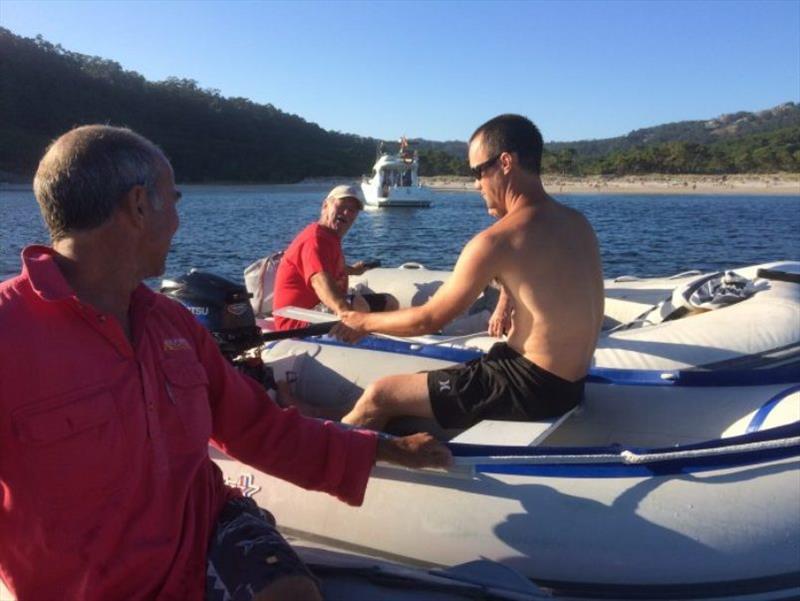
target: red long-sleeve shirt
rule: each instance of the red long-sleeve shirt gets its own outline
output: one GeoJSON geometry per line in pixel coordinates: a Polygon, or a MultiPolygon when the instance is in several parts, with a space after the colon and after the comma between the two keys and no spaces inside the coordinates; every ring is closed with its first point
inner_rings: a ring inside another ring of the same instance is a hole
{"type": "Polygon", "coordinates": [[[369,433],[341,431],[335,424],[306,419],[293,410],[280,410],[256,382],[237,373],[221,356],[212,338],[181,305],[140,285],[131,296],[132,344],[114,319],[79,301],[61,274],[49,248],[33,246],[24,250],[22,274],[0,285],[0,575],[18,599],[196,599],[204,596],[206,547],[218,513],[226,501],[239,492],[225,486],[219,468],[208,458],[208,443],[261,470],[310,489],[329,491],[350,504],[360,504],[375,456],[376,438],[369,433]]]}
{"type": "MultiPolygon", "coordinates": [[[[333,231],[315,222],[304,228],[291,243],[282,257],[275,276],[273,308],[277,309],[289,306],[311,309],[321,302],[311,283],[311,279],[316,273],[326,272],[334,279],[342,294],[346,294],[348,289],[348,277],[340,239],[333,231]]],[[[309,324],[275,315],[274,322],[278,330],[301,328],[309,324]]]]}

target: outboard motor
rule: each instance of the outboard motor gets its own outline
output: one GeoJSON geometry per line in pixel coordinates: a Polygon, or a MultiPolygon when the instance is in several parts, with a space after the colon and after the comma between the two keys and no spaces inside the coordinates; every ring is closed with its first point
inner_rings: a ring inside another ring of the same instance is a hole
{"type": "Polygon", "coordinates": [[[217,342],[223,355],[238,368],[265,385],[270,385],[270,375],[259,358],[241,358],[242,353],[261,344],[261,330],[256,324],[254,313],[249,300],[250,295],[244,286],[216,275],[191,269],[188,273],[173,279],[166,279],[162,281],[160,292],[178,301],[185,306],[212,335],[217,342]]]}

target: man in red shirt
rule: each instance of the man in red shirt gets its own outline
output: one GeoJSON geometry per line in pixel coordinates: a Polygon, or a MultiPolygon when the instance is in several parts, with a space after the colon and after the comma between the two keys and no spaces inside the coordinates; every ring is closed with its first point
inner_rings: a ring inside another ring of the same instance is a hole
{"type": "MultiPolygon", "coordinates": [[[[343,256],[341,241],[353,224],[363,206],[362,194],[357,186],[339,185],[332,190],[323,202],[320,219],[304,228],[295,238],[284,253],[278,268],[275,279],[273,310],[289,306],[311,309],[322,303],[337,315],[346,310],[354,309],[365,312],[397,309],[399,305],[396,299],[390,295],[377,293],[348,295],[348,275],[361,275],[369,268],[362,260],[348,267],[343,256]]],[[[284,330],[304,327],[306,322],[275,316],[276,329],[284,330]]]]}
{"type": "Polygon", "coordinates": [[[255,381],[243,376],[224,360],[214,341],[184,307],[142,285],[142,279],[162,275],[170,243],[179,223],[176,204],[180,197],[169,162],[155,145],[129,130],[98,125],[76,128],[54,141],[40,163],[34,183],[35,193],[52,239],[52,247],[29,246],[22,253],[22,274],[0,284],[0,499],[0,578],[18,599],[71,599],[111,601],[117,599],[320,599],[314,579],[276,530],[268,515],[223,482],[221,472],[208,456],[208,442],[231,456],[306,488],[326,491],[353,505],[361,504],[371,467],[377,458],[412,466],[448,464],[449,451],[425,434],[389,439],[302,417],[295,409],[281,410],[255,381]]]}

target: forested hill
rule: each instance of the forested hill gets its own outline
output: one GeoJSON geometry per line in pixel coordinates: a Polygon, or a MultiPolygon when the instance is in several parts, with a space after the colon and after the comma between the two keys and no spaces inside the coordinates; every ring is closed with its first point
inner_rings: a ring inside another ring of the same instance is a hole
{"type": "Polygon", "coordinates": [[[741,112],[720,116],[714,119],[677,122],[635,130],[624,136],[604,139],[548,143],[548,149],[555,152],[571,147],[579,157],[597,158],[615,152],[629,150],[634,148],[671,142],[679,142],[708,145],[719,142],[732,141],[755,134],[765,134],[800,125],[800,105],[789,102],[770,109],[757,112],[741,112]]]}
{"type": "MultiPolygon", "coordinates": [[[[615,174],[682,173],[713,174],[800,171],[800,105],[789,102],[764,111],[735,113],[704,121],[684,121],[636,130],[624,136],[605,139],[546,143],[542,167],[545,172],[577,175],[586,174],[615,174]]],[[[467,151],[467,143],[415,141],[424,151],[435,172],[462,170],[467,151]]]]}
{"type": "MultiPolygon", "coordinates": [[[[307,178],[346,177],[355,178],[371,170],[379,140],[329,131],[269,104],[261,105],[244,98],[225,98],[216,90],[201,89],[194,80],[174,78],[154,83],[110,60],[71,52],[40,38],[22,38],[0,27],[0,181],[29,182],[42,153],[50,140],[77,124],[106,123],[131,127],[159,144],[170,157],[179,180],[189,182],[295,182],[307,178]]],[[[766,111],[728,115],[708,121],[687,121],[638,130],[617,138],[546,144],[543,165],[545,172],[571,174],[722,173],[800,171],[800,105],[787,103],[766,111]]],[[[458,174],[467,176],[466,142],[411,139],[412,145],[419,150],[421,175],[458,174]]]]}
{"type": "Polygon", "coordinates": [[[77,124],[102,123],[128,126],[156,142],[170,158],[180,181],[295,182],[307,177],[358,176],[369,171],[375,158],[378,140],[328,131],[295,115],[286,113],[271,105],[260,105],[243,98],[224,98],[215,90],[203,90],[192,80],[173,78],[160,82],[149,82],[137,73],[123,70],[117,62],[71,52],[42,40],[22,38],[0,27],[0,180],[29,181],[44,149],[53,138],[77,124]]]}

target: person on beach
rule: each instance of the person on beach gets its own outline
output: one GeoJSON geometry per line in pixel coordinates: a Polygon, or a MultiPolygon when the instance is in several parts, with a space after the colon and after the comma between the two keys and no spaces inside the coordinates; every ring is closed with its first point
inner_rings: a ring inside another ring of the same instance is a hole
{"type": "MultiPolygon", "coordinates": [[[[332,189],[323,202],[319,220],[306,226],[294,239],[285,252],[277,269],[274,286],[273,311],[288,306],[311,309],[322,303],[336,315],[352,308],[361,311],[373,311],[396,310],[399,306],[398,301],[390,294],[374,293],[348,295],[348,275],[362,275],[370,266],[359,260],[351,266],[346,264],[341,244],[342,239],[352,226],[364,205],[360,189],[356,186],[341,185],[332,189]]],[[[278,331],[305,327],[305,322],[275,315],[275,325],[278,331]]]]}
{"type": "Polygon", "coordinates": [[[270,515],[223,481],[221,470],[209,458],[208,443],[256,468],[309,489],[325,491],[352,505],[361,504],[373,463],[379,458],[408,466],[445,466],[451,461],[448,449],[424,433],[395,439],[303,417],[294,409],[280,409],[258,383],[235,370],[221,355],[213,338],[183,305],[150,290],[141,280],[162,274],[171,242],[180,222],[175,206],[180,198],[169,161],[155,145],[130,130],[94,124],[73,129],[54,141],[41,160],[34,181],[35,194],[52,239],[52,246],[28,246],[22,252],[22,274],[0,283],[0,383],[0,578],[18,599],[209,599],[312,600],[321,598],[315,579],[277,531],[270,515]]]}
{"type": "Polygon", "coordinates": [[[491,334],[499,336],[508,330],[508,340],[495,344],[485,356],[454,367],[423,373],[385,377],[369,385],[350,412],[341,419],[344,423],[379,429],[392,417],[406,415],[433,418],[444,428],[465,428],[483,419],[529,420],[560,415],[574,407],[582,397],[584,381],[596,346],[605,310],[601,261],[595,232],[582,214],[557,202],[545,192],[540,177],[543,140],[538,128],[525,117],[507,114],[496,117],[477,128],[469,143],[470,168],[490,214],[499,220],[469,241],[458,258],[452,276],[424,306],[378,314],[345,311],[341,315],[342,328],[337,325],[331,333],[350,342],[372,331],[399,336],[415,336],[435,332],[470,306],[492,279],[501,285],[501,298],[490,323],[491,334]]]}

